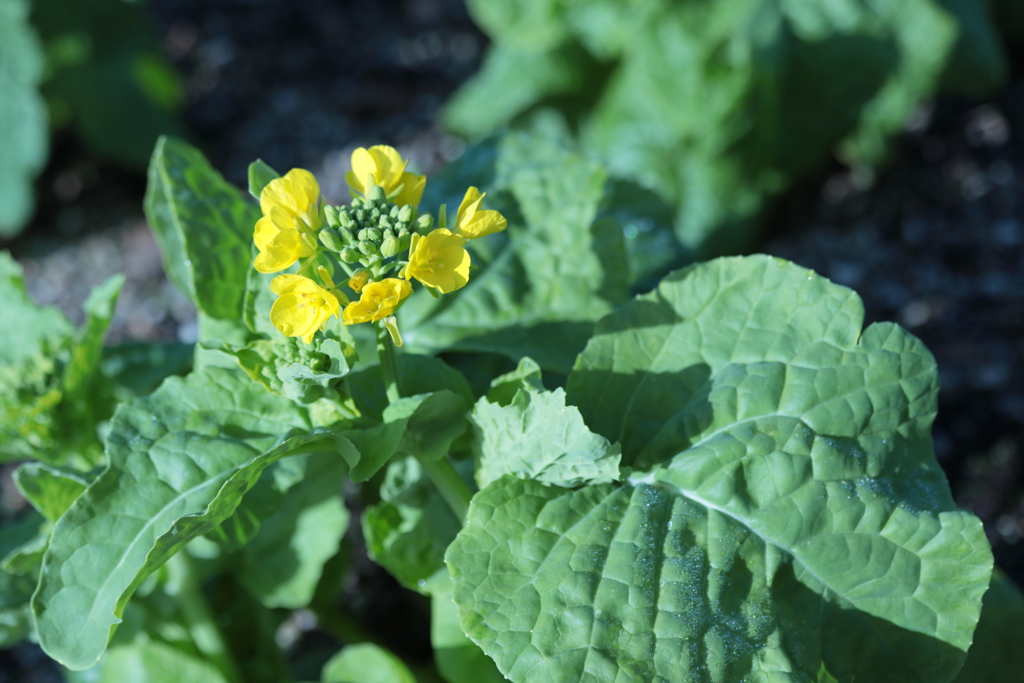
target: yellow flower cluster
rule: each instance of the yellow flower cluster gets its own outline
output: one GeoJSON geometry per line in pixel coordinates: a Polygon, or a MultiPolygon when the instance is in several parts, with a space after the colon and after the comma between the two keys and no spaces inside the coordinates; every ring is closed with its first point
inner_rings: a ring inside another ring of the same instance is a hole
{"type": "MultiPolygon", "coordinates": [[[[465,247],[467,241],[495,233],[507,228],[506,219],[497,211],[480,209],[485,194],[471,186],[464,196],[451,228],[440,227],[425,235],[412,234],[408,258],[398,277],[382,277],[389,268],[357,270],[345,283],[360,297],[349,304],[346,296],[336,288],[325,268],[319,268],[327,288],[302,274],[282,274],[273,279],[270,289],[279,296],[272,307],[270,316],[274,325],[286,336],[299,337],[309,344],[316,331],[324,328],[331,316],[340,317],[344,325],[385,320],[394,313],[412,292],[411,278],[442,293],[451,293],[469,282],[470,256],[465,247]]],[[[283,177],[272,181],[261,191],[260,202],[263,216],[256,225],[254,239],[259,252],[253,267],[261,273],[278,272],[318,253],[317,232],[323,223],[318,184],[312,174],[302,169],[293,169],[283,177]]],[[[389,200],[400,206],[418,206],[427,179],[405,170],[408,163],[391,147],[379,145],[355,150],[352,156],[352,171],[345,177],[353,190],[365,196],[374,186],[381,186],[389,200]]]]}

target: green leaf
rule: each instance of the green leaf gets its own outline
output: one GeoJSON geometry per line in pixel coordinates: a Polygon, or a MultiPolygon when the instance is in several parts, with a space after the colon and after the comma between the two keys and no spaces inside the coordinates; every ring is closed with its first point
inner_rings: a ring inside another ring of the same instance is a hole
{"type": "Polygon", "coordinates": [[[363,643],[348,646],[328,661],[323,668],[321,683],[415,683],[415,678],[401,660],[389,651],[372,643],[363,643]]]}
{"type": "Polygon", "coordinates": [[[389,466],[380,492],[382,500],[366,509],[362,517],[362,527],[370,557],[409,589],[423,592],[425,581],[444,567],[444,552],[461,528],[458,520],[413,456],[395,460],[389,466]]]}
{"type": "Polygon", "coordinates": [[[529,357],[523,357],[519,362],[516,370],[498,377],[492,381],[486,396],[487,401],[502,406],[508,406],[520,390],[538,392],[543,391],[542,374],[540,366],[529,357]]]}
{"type": "Polygon", "coordinates": [[[0,567],[0,647],[10,647],[30,634],[32,630],[31,613],[29,603],[35,584],[35,578],[8,566],[8,560],[38,537],[43,519],[38,515],[31,513],[13,522],[9,522],[0,527],[0,559],[3,563],[0,567]]]}
{"type": "Polygon", "coordinates": [[[229,683],[216,667],[200,657],[161,641],[140,638],[131,643],[112,647],[95,669],[84,674],[80,674],[82,682],[86,680],[96,683],[123,683],[127,681],[134,683],[169,683],[173,682],[206,683],[229,683]]]}
{"type": "MultiPolygon", "coordinates": [[[[398,379],[403,395],[414,396],[445,389],[464,399],[466,407],[473,404],[474,396],[467,381],[463,375],[438,358],[402,352],[396,358],[398,379]]],[[[388,402],[379,364],[347,375],[344,380],[348,395],[352,398],[363,417],[373,422],[382,422],[388,402]]]]}
{"type": "Polygon", "coordinates": [[[13,478],[19,490],[29,503],[49,521],[55,522],[81,494],[91,482],[92,478],[77,471],[67,468],[60,468],[37,462],[28,462],[21,465],[14,471],[13,478]]]}
{"type": "Polygon", "coordinates": [[[263,188],[273,180],[280,177],[279,173],[259,158],[248,166],[248,192],[258,201],[263,188]]]}
{"type": "Polygon", "coordinates": [[[231,320],[240,319],[251,259],[253,229],[260,215],[258,207],[245,200],[241,192],[223,179],[198,150],[175,138],[161,137],[154,150],[149,169],[149,180],[145,202],[146,216],[160,247],[168,276],[180,290],[191,297],[200,311],[213,318],[231,320]]]}
{"type": "Polygon", "coordinates": [[[140,396],[152,393],[167,376],[186,374],[192,367],[194,345],[175,342],[156,344],[137,342],[128,342],[104,348],[100,370],[118,386],[129,391],[134,396],[140,396]]]}
{"type": "Polygon", "coordinates": [[[0,167],[0,236],[10,237],[18,233],[31,217],[34,208],[33,181],[45,164],[48,151],[48,128],[45,104],[38,90],[44,72],[44,56],[39,39],[28,18],[32,4],[24,0],[11,0],[0,4],[0,146],[4,151],[4,160],[0,167]]]}
{"type": "MultiPolygon", "coordinates": [[[[370,428],[345,431],[341,433],[358,451],[349,462],[351,480],[358,483],[369,479],[386,464],[396,452],[404,452],[426,461],[434,461],[446,456],[453,441],[465,432],[467,405],[462,396],[445,389],[432,393],[403,398],[387,407],[383,414],[383,423],[370,428]]],[[[351,457],[343,452],[343,457],[351,457]]]]}
{"type": "Polygon", "coordinates": [[[240,347],[218,341],[204,344],[204,348],[220,351],[236,358],[241,368],[251,377],[267,389],[288,399],[309,404],[324,397],[338,398],[338,380],[348,374],[357,360],[354,346],[348,341],[319,335],[310,346],[293,337],[276,340],[257,340],[240,347]]]}
{"type": "Polygon", "coordinates": [[[1024,668],[1024,650],[1020,647],[1024,639],[1024,595],[998,568],[993,574],[989,590],[985,593],[980,620],[966,661],[953,683],[999,683],[1016,679],[1024,668]]]}
{"type": "Polygon", "coordinates": [[[410,348],[435,352],[446,349],[498,353],[516,360],[527,354],[544,367],[566,370],[593,330],[593,322],[626,299],[628,270],[624,255],[621,228],[614,220],[596,220],[607,174],[596,164],[540,135],[515,135],[503,140],[496,168],[497,177],[485,204],[502,212],[510,222],[507,232],[471,242],[474,261],[479,267],[466,287],[440,301],[419,293],[410,298],[400,312],[404,339],[410,348]]]}
{"type": "Polygon", "coordinates": [[[38,306],[27,295],[20,265],[6,252],[0,252],[0,295],[4,303],[4,325],[0,326],[0,363],[5,365],[23,362],[43,352],[55,351],[72,334],[73,328],[61,312],[55,306],[38,306]]]}
{"type": "Polygon", "coordinates": [[[232,514],[245,492],[254,485],[263,469],[284,456],[341,447],[329,435],[309,434],[309,419],[296,405],[272,395],[238,373],[212,368],[184,379],[170,378],[153,394],[121,406],[115,414],[107,442],[108,468],[75,502],[55,526],[33,605],[41,645],[51,656],[73,670],[87,668],[99,660],[128,600],[144,579],[191,539],[210,531],[232,514]]]}
{"type": "Polygon", "coordinates": [[[443,568],[427,582],[426,590],[431,594],[431,641],[438,670],[448,683],[500,683],[506,680],[497,669],[493,661],[463,633],[455,603],[452,597],[453,587],[447,569],[443,568]]]}
{"type": "Polygon", "coordinates": [[[991,553],[978,519],[956,508],[931,449],[929,430],[936,410],[937,374],[933,358],[918,340],[892,324],[875,324],[862,331],[863,308],[857,295],[793,264],[765,257],[716,260],[672,274],[657,288],[602,320],[569,379],[568,394],[591,428],[622,444],[623,462],[635,468],[628,481],[572,490],[504,476],[474,496],[466,526],[446,554],[464,629],[512,680],[621,680],[815,680],[822,664],[839,681],[940,683],[951,680],[965,658],[991,572],[991,553]]]}
{"type": "Polygon", "coordinates": [[[278,510],[261,523],[258,534],[242,551],[241,565],[237,570],[240,581],[267,607],[296,609],[306,607],[312,598],[325,563],[337,552],[348,523],[348,513],[341,498],[346,468],[344,461],[333,453],[318,453],[305,456],[303,479],[288,489],[278,510]]]}
{"type": "Polygon", "coordinates": [[[619,480],[620,448],[603,437],[590,431],[576,407],[565,405],[565,391],[557,388],[554,392],[519,390],[508,407],[492,403],[485,399],[478,401],[471,416],[478,434],[479,449],[476,476],[478,484],[483,487],[507,473],[544,482],[569,487],[619,480]]]}

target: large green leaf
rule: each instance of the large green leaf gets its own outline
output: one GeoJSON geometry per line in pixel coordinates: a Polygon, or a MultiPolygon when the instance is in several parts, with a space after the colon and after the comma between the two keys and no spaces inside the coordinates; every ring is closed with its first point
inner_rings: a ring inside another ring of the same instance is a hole
{"type": "Polygon", "coordinates": [[[966,662],[953,683],[1001,683],[1014,680],[1024,671],[1024,650],[1021,646],[1024,641],[1024,595],[998,568],[993,574],[990,586],[984,597],[981,617],[966,662]]]}
{"type": "Polygon", "coordinates": [[[623,249],[621,227],[614,219],[597,220],[607,175],[598,165],[540,135],[511,135],[502,142],[496,165],[496,180],[486,201],[509,218],[508,231],[472,242],[474,263],[479,266],[466,287],[438,301],[421,292],[410,298],[401,310],[402,329],[408,347],[434,352],[445,349],[498,353],[516,360],[527,354],[543,366],[566,370],[593,330],[593,322],[627,297],[628,271],[623,249]]]}
{"type": "Polygon", "coordinates": [[[809,271],[767,256],[720,260],[678,272],[656,289],[602,320],[569,379],[568,395],[593,430],[622,444],[623,462],[635,468],[629,480],[573,490],[505,476],[475,495],[466,526],[446,555],[464,628],[511,680],[596,681],[815,681],[822,666],[837,680],[937,683],[953,679],[969,647],[991,571],[991,553],[978,519],[956,508],[931,449],[929,430],[935,411],[937,375],[933,358],[918,340],[892,324],[875,324],[862,332],[863,310],[858,296],[809,271]]]}
{"type": "Polygon", "coordinates": [[[100,658],[129,598],[142,581],[191,539],[208,532],[228,518],[267,466],[287,455],[346,447],[328,435],[310,434],[308,418],[296,405],[265,391],[243,375],[212,368],[184,379],[172,377],[151,395],[121,406],[115,415],[107,442],[108,468],[56,523],[33,605],[41,645],[53,657],[72,669],[88,668],[100,658]]]}
{"type": "Polygon", "coordinates": [[[333,453],[315,453],[304,457],[302,479],[287,489],[276,512],[262,521],[255,537],[242,551],[241,563],[237,570],[238,578],[266,607],[305,608],[312,598],[325,563],[337,552],[348,523],[348,512],[341,498],[341,491],[346,471],[345,461],[333,453]]]}
{"type": "Polygon", "coordinates": [[[213,318],[231,320],[240,319],[251,258],[253,229],[260,215],[258,207],[246,200],[239,190],[225,181],[197,149],[176,138],[161,137],[154,150],[149,169],[149,180],[145,202],[146,215],[161,249],[166,272],[176,286],[191,297],[200,311],[213,318]]]}
{"type": "Polygon", "coordinates": [[[37,34],[27,19],[31,4],[26,0],[6,0],[0,4],[0,149],[4,150],[3,161],[0,165],[0,236],[8,237],[18,233],[31,216],[34,207],[33,182],[45,163],[48,149],[48,128],[45,104],[38,90],[44,68],[44,56],[37,34]]]}
{"type": "Polygon", "coordinates": [[[426,589],[431,594],[431,642],[438,671],[448,683],[500,683],[506,680],[498,671],[493,661],[463,633],[453,596],[453,587],[447,569],[443,568],[427,582],[426,589]]]}
{"type": "Polygon", "coordinates": [[[478,484],[482,487],[508,473],[544,482],[570,487],[591,483],[609,482],[619,479],[620,447],[588,429],[578,409],[573,406],[565,406],[565,391],[557,388],[554,392],[534,391],[520,389],[509,405],[503,406],[482,398],[475,407],[471,417],[478,433],[479,451],[476,475],[478,484]]]}
{"type": "Polygon", "coordinates": [[[113,646],[99,664],[92,670],[70,676],[69,683],[123,683],[127,681],[134,683],[227,683],[226,679],[214,666],[197,655],[158,640],[140,638],[130,643],[113,646]]]}

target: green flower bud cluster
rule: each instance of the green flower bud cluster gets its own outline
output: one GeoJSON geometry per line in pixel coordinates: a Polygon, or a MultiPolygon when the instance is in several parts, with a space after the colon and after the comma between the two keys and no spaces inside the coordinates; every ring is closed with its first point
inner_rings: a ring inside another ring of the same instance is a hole
{"type": "Polygon", "coordinates": [[[409,249],[412,232],[423,232],[425,226],[432,226],[433,220],[430,215],[418,216],[416,207],[409,205],[400,207],[388,201],[381,186],[374,186],[365,198],[355,197],[350,206],[325,206],[326,227],[318,233],[320,241],[327,249],[336,253],[347,263],[361,263],[368,266],[372,261],[390,258],[409,249]]]}

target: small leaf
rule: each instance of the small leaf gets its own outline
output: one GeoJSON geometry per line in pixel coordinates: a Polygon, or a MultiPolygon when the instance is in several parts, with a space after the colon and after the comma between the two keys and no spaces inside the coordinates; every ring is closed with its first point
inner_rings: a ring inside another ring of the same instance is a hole
{"type": "Polygon", "coordinates": [[[528,357],[524,357],[519,360],[516,370],[496,378],[490,383],[490,389],[487,393],[486,397],[489,402],[503,406],[509,405],[519,390],[543,391],[541,366],[528,357]]]}
{"type": "Polygon", "coordinates": [[[51,522],[55,522],[90,484],[93,478],[71,469],[57,467],[38,462],[28,462],[19,466],[12,476],[19,490],[35,509],[51,522]]]}
{"type": "Polygon", "coordinates": [[[93,672],[97,677],[88,679],[100,683],[153,683],[175,681],[201,683],[229,683],[215,666],[200,657],[161,641],[139,638],[133,642],[112,647],[93,672]]]}
{"type": "Polygon", "coordinates": [[[471,417],[479,436],[479,460],[476,478],[481,487],[507,474],[572,488],[589,483],[604,483],[619,479],[620,447],[586,428],[578,408],[565,405],[565,391],[559,388],[553,392],[519,390],[508,407],[492,403],[485,399],[478,401],[471,417]]]}
{"type": "Polygon", "coordinates": [[[279,178],[280,174],[259,158],[248,166],[248,192],[258,201],[263,188],[273,180],[279,178]]]}
{"type": "Polygon", "coordinates": [[[389,651],[371,642],[346,646],[342,651],[330,659],[324,666],[320,683],[416,683],[413,675],[401,660],[389,651]]]}

